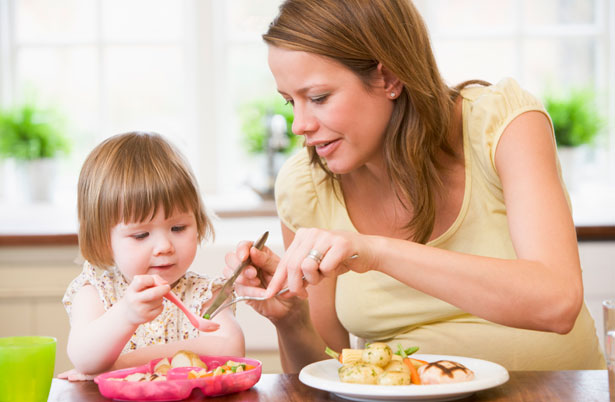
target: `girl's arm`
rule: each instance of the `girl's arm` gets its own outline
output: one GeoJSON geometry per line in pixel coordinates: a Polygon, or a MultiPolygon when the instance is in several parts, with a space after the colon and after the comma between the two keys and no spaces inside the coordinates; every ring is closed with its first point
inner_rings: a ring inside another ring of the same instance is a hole
{"type": "Polygon", "coordinates": [[[546,116],[539,112],[526,112],[513,120],[504,131],[496,151],[495,164],[502,183],[511,237],[517,256],[514,260],[486,257],[444,250],[399,239],[313,229],[298,229],[294,243],[288,250],[296,252],[297,259],[287,251],[268,287],[267,294],[276,293],[286,280],[295,293],[300,294],[301,277],[308,268],[311,283],[341,274],[349,269],[359,272],[375,269],[393,277],[418,290],[452,304],[472,314],[500,324],[514,327],[555,332],[564,334],[571,330],[582,305],[583,296],[582,281],[575,231],[569,207],[556,170],[556,151],[549,122],[546,116]],[[315,244],[327,251],[318,269],[304,264],[303,268],[295,262],[303,259],[315,244]],[[352,254],[358,254],[359,258],[348,260],[352,254]]]}
{"type": "Polygon", "coordinates": [[[158,315],[162,310],[162,296],[170,290],[168,285],[154,286],[154,278],[150,276],[136,276],[131,283],[125,296],[106,312],[95,288],[90,285],[83,286],[77,293],[73,300],[71,322],[67,351],[69,357],[78,372],[85,374],[91,374],[105,371],[112,367],[126,344],[140,323],[149,321],[158,315]]]}
{"type": "Polygon", "coordinates": [[[243,333],[230,308],[219,313],[212,321],[219,323],[221,328],[214,332],[202,332],[200,337],[165,344],[155,345],[144,347],[121,355],[114,364],[112,369],[117,369],[136,366],[144,364],[154,359],[162,357],[170,357],[180,350],[188,350],[200,355],[233,356],[241,357],[245,355],[245,345],[243,333]]]}

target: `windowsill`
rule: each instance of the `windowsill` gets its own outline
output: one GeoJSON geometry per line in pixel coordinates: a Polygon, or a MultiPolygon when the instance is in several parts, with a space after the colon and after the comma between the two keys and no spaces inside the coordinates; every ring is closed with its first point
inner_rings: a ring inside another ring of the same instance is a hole
{"type": "MultiPolygon", "coordinates": [[[[28,204],[0,201],[0,246],[37,245],[77,245],[77,228],[76,203],[66,203],[60,204],[50,203],[28,204]]],[[[580,241],[595,240],[615,240],[615,190],[605,186],[590,188],[585,186],[579,192],[571,192],[571,199],[573,206],[573,215],[577,231],[577,235],[580,241]]],[[[238,194],[205,196],[205,203],[218,219],[229,220],[276,216],[275,205],[272,200],[263,201],[258,195],[250,192],[242,192],[238,194]]]]}
{"type": "MultiPolygon", "coordinates": [[[[78,227],[76,202],[32,203],[22,203],[15,201],[8,202],[0,200],[0,246],[27,245],[70,245],[77,244],[77,231],[78,227]]],[[[234,194],[224,195],[205,195],[204,200],[210,214],[215,221],[265,217],[273,218],[277,216],[274,200],[264,200],[254,193],[250,192],[239,192],[234,194]]]]}

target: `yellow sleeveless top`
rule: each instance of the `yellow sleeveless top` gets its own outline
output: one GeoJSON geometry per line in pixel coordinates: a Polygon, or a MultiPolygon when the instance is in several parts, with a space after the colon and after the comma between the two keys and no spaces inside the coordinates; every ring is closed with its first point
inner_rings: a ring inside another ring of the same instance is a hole
{"type": "MultiPolygon", "coordinates": [[[[572,332],[565,335],[506,327],[469,314],[452,305],[418,291],[382,273],[370,271],[364,274],[349,272],[338,277],[335,302],[338,318],[349,332],[368,341],[384,341],[396,348],[399,342],[406,347],[419,345],[421,353],[467,356],[496,362],[511,370],[605,369],[605,361],[599,345],[593,320],[584,304],[572,332]]],[[[546,112],[540,101],[524,90],[512,79],[505,79],[490,87],[470,87],[463,90],[463,131],[466,181],[462,206],[456,220],[444,234],[429,242],[429,246],[465,253],[508,259],[516,258],[509,232],[502,188],[495,166],[495,151],[502,132],[514,118],[527,111],[546,112]]],[[[304,148],[287,161],[278,174],[275,191],[278,214],[282,222],[294,232],[300,227],[317,227],[325,229],[356,231],[348,215],[339,187],[327,179],[320,167],[310,165],[307,152],[304,148]]]]}

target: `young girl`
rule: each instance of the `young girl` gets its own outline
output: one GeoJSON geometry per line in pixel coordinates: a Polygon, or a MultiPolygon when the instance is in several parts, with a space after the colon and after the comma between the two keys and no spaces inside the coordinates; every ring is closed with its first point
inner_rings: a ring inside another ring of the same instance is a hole
{"type": "Polygon", "coordinates": [[[95,373],[143,364],[157,357],[170,356],[182,348],[200,354],[243,356],[245,351],[243,334],[231,311],[227,309],[216,316],[207,332],[201,332],[192,326],[186,316],[173,304],[163,296],[171,291],[184,302],[191,311],[201,315],[224,281],[222,277],[211,278],[188,271],[201,240],[213,236],[213,228],[202,203],[196,181],[187,163],[178,151],[157,134],[145,133],[128,133],[109,138],[94,149],[87,158],[81,170],[78,189],[79,246],[85,261],[82,273],[71,282],[62,300],[72,323],[66,352],[76,368],[58,376],[72,380],[86,379],[95,373]]]}

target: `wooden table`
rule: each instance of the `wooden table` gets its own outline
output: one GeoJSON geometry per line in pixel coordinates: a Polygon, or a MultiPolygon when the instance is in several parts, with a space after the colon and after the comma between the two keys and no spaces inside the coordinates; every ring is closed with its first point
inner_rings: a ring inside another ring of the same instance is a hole
{"type": "MultiPolygon", "coordinates": [[[[615,401],[615,375],[604,370],[589,370],[586,371],[512,371],[508,382],[495,388],[478,392],[462,401],[559,401],[588,402],[615,401]]],[[[325,401],[343,401],[345,400],[327,392],[311,388],[300,382],[297,375],[264,374],[256,385],[248,391],[215,398],[205,398],[197,391],[189,398],[183,401],[238,401],[247,402],[282,401],[286,402],[325,401]]],[[[48,402],[110,401],[99,393],[97,385],[92,381],[72,383],[64,380],[54,379],[52,385],[48,402]]]]}

